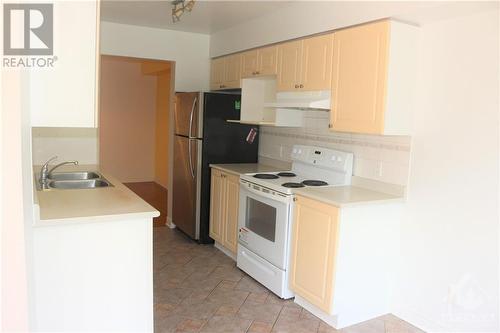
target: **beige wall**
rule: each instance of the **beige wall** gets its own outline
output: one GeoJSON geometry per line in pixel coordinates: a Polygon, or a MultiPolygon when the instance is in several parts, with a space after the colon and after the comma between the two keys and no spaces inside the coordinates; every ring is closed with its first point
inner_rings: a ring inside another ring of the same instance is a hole
{"type": "Polygon", "coordinates": [[[91,165],[98,164],[98,155],[97,134],[98,130],[94,128],[66,128],[34,127],[32,130],[32,139],[33,165],[40,165],[44,163],[50,158],[58,155],[58,159],[52,163],[55,163],[71,160],[77,160],[81,164],[87,164],[91,165]]]}
{"type": "Polygon", "coordinates": [[[170,106],[171,78],[171,70],[157,72],[157,88],[156,111],[156,120],[155,155],[155,181],[159,184],[168,189],[168,165],[169,157],[168,159],[169,149],[169,111],[170,106]]]}
{"type": "Polygon", "coordinates": [[[101,168],[112,174],[123,182],[153,181],[155,177],[155,131],[156,109],[156,90],[157,80],[156,76],[143,75],[140,62],[134,61],[129,61],[125,58],[101,56],[101,65],[99,139],[99,157],[101,168]]]}
{"type": "Polygon", "coordinates": [[[101,22],[100,29],[100,41],[101,54],[165,60],[175,62],[175,91],[196,91],[209,89],[209,77],[210,67],[209,50],[210,36],[206,34],[193,33],[115,23],[109,22],[101,22]]]}

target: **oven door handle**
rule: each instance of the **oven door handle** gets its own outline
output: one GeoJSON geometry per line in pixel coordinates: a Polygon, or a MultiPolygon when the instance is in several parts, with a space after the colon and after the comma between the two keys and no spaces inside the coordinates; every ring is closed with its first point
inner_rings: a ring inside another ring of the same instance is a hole
{"type": "Polygon", "coordinates": [[[266,193],[266,191],[273,192],[273,191],[261,186],[248,183],[244,182],[240,182],[240,189],[256,195],[270,199],[274,201],[281,202],[287,204],[291,202],[292,202],[292,195],[288,196],[274,195],[270,193],[266,193]],[[253,187],[257,187],[264,190],[265,191],[258,190],[253,187]]]}

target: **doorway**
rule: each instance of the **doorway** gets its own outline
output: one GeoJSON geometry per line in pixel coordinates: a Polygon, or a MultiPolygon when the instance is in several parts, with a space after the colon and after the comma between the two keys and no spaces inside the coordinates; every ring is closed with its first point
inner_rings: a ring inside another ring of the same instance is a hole
{"type": "Polygon", "coordinates": [[[172,79],[173,63],[169,61],[102,55],[101,62],[99,128],[99,159],[101,168],[114,176],[147,202],[160,211],[160,216],[154,219],[154,226],[164,226],[167,221],[167,208],[169,177],[169,118],[172,99],[172,79]]]}

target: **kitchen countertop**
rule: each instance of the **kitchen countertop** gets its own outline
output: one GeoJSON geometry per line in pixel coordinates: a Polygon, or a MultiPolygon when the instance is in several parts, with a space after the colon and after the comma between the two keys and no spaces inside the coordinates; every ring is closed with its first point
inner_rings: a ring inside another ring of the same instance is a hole
{"type": "MultiPolygon", "coordinates": [[[[57,224],[68,223],[95,222],[108,220],[152,218],[156,217],[160,214],[157,210],[142,199],[111,175],[100,170],[98,166],[92,165],[81,165],[77,166],[65,166],[58,168],[56,172],[79,171],[97,171],[114,186],[109,187],[90,189],[73,189],[38,191],[35,182],[34,195],[35,207],[39,212],[39,218],[35,220],[35,226],[53,225],[57,224]]],[[[34,170],[38,174],[40,167],[35,165],[34,170]]]]}
{"type": "Polygon", "coordinates": [[[403,202],[405,197],[367,189],[355,186],[340,186],[338,187],[311,187],[296,189],[294,193],[306,197],[328,204],[341,208],[350,206],[366,204],[374,204],[390,202],[403,202]]]}
{"type": "MultiPolygon", "coordinates": [[[[404,194],[399,194],[380,191],[377,189],[387,187],[387,184],[364,179],[357,177],[352,178],[356,180],[355,185],[334,187],[310,187],[294,189],[295,194],[303,196],[338,207],[344,207],[367,204],[377,204],[389,202],[404,202],[404,194]],[[355,186],[362,184],[364,186],[355,186]]],[[[210,167],[219,169],[226,172],[231,173],[238,176],[247,173],[270,172],[285,171],[279,168],[257,163],[247,163],[243,164],[210,164],[210,167]]],[[[388,189],[393,190],[390,184],[388,189]]]]}
{"type": "Polygon", "coordinates": [[[212,164],[208,165],[212,168],[215,168],[238,176],[242,174],[250,173],[269,172],[273,172],[284,171],[272,166],[265,165],[258,163],[237,163],[235,164],[212,164]]]}

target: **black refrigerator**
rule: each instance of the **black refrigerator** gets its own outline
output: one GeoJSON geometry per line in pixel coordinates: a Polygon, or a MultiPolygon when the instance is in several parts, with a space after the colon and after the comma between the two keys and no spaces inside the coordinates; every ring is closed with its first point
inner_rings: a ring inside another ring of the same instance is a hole
{"type": "Polygon", "coordinates": [[[191,92],[187,93],[176,93],[174,115],[174,145],[172,209],[172,222],[182,231],[190,237],[202,243],[209,243],[213,242],[209,235],[210,195],[210,164],[231,163],[256,163],[258,159],[258,135],[256,126],[231,123],[226,121],[240,119],[241,94],[237,92],[191,92]]]}

